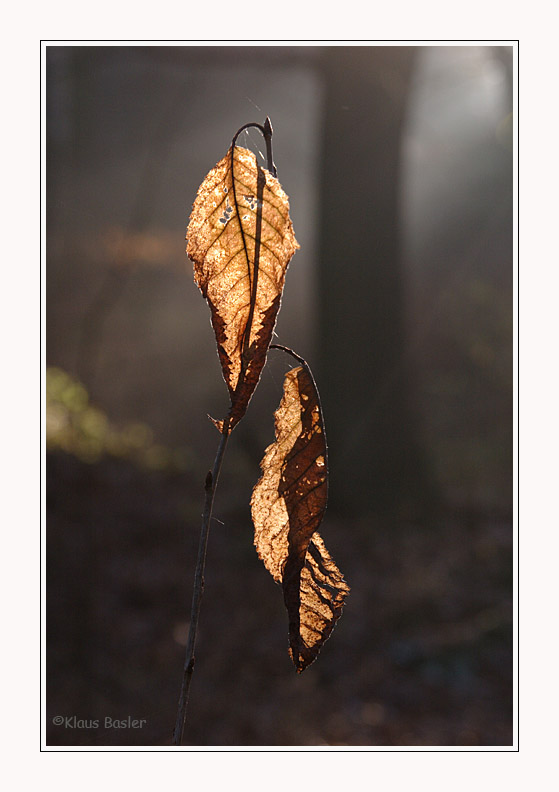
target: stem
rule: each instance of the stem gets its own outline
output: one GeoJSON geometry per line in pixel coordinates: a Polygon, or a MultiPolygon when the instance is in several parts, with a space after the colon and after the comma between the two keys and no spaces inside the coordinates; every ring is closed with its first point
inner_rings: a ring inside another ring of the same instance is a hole
{"type": "Polygon", "coordinates": [[[173,745],[181,745],[182,741],[189,695],[189,690],[195,663],[195,657],[194,653],[197,628],[204,585],[204,573],[208,538],[213,506],[213,502],[223,458],[229,435],[229,418],[225,418],[221,439],[216,454],[212,471],[208,472],[205,484],[205,501],[196,568],[194,579],[191,614],[181,689],[173,738],[173,745]]]}
{"type": "Polygon", "coordinates": [[[270,344],[269,349],[277,349],[286,352],[300,363],[306,367],[310,374],[310,369],[305,359],[300,356],[291,349],[283,345],[277,344],[270,344]]]}
{"type": "Polygon", "coordinates": [[[270,119],[267,116],[264,125],[262,125],[256,122],[250,122],[242,126],[235,134],[232,141],[232,148],[234,149],[238,137],[243,131],[249,128],[255,128],[259,130],[263,136],[265,140],[267,152],[267,170],[275,177],[277,177],[277,170],[273,161],[272,144],[272,139],[273,131],[270,119]]]}

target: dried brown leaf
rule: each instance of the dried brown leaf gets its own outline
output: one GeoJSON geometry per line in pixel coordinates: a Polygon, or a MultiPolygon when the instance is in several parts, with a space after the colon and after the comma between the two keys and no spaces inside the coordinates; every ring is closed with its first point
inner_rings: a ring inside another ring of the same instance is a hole
{"type": "Polygon", "coordinates": [[[316,657],[341,614],[349,588],[325,547],[317,530],[322,520],[327,500],[327,449],[322,416],[317,390],[309,370],[304,366],[291,369],[285,376],[283,397],[275,416],[276,441],[268,447],[261,463],[262,475],[253,492],[251,503],[257,552],[274,579],[282,584],[289,621],[289,651],[298,672],[303,671],[316,657]]]}
{"type": "MultiPolygon", "coordinates": [[[[194,264],[195,281],[209,304],[223,375],[229,390],[231,402],[228,431],[243,417],[264,365],[280,304],[286,270],[292,255],[299,246],[295,239],[289,213],[288,199],[277,179],[258,165],[254,153],[233,144],[227,154],[209,173],[199,189],[193,207],[187,232],[187,252],[194,264]]],[[[223,431],[224,421],[216,424],[223,431]]]]}

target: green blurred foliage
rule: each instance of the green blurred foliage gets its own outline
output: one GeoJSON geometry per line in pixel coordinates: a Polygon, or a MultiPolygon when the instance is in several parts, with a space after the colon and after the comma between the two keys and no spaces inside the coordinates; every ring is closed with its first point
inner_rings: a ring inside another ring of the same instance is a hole
{"type": "Polygon", "coordinates": [[[128,423],[121,427],[115,426],[102,409],[90,403],[89,395],[83,384],[59,367],[46,367],[46,444],[49,451],[62,450],[75,456],[83,462],[96,463],[107,455],[128,460],[146,469],[182,472],[190,470],[196,465],[194,454],[188,447],[170,448],[157,442],[152,429],[144,423],[128,423]]]}

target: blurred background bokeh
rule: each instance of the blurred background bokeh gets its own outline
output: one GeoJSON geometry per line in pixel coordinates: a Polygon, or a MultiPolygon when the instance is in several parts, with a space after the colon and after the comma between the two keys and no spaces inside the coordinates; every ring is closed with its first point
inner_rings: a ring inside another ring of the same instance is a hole
{"type": "MultiPolygon", "coordinates": [[[[206,473],[212,464],[219,436],[207,416],[223,417],[229,407],[206,305],[194,284],[183,240],[193,198],[206,173],[225,153],[236,130],[248,121],[273,120],[275,161],[301,248],[290,263],[276,339],[308,359],[321,393],[330,453],[330,502],[321,534],[352,589],[344,614],[314,665],[297,676],[287,654],[287,620],[280,591],[257,558],[253,545],[249,503],[265,447],[273,440],[273,418],[289,361],[272,352],[247,415],[232,435],[220,480],[208,550],[204,595],[185,740],[190,745],[445,745],[511,745],[513,720],[513,501],[513,191],[512,148],[513,52],[509,46],[247,47],[225,46],[48,46],[46,59],[47,213],[47,424],[47,743],[53,745],[169,745],[180,685],[206,473]],[[55,715],[100,722],[96,729],[53,726],[55,715]],[[147,720],[141,729],[104,728],[104,718],[147,720]]],[[[253,130],[238,140],[261,156],[263,142],[253,130]]]]}

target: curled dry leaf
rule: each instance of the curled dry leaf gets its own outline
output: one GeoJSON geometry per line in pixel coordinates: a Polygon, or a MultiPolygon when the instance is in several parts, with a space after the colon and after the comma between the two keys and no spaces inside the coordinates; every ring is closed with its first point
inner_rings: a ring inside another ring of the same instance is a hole
{"type": "Polygon", "coordinates": [[[289,652],[298,672],[302,672],[316,657],[341,614],[349,588],[326,549],[317,529],[321,523],[327,500],[327,449],[320,404],[315,384],[307,367],[292,368],[285,376],[283,397],[275,416],[276,441],[268,447],[261,463],[262,475],[253,492],[251,503],[257,552],[274,579],[282,584],[289,621],[289,652]]]}
{"type": "MultiPolygon", "coordinates": [[[[289,215],[288,199],[277,179],[258,165],[254,153],[233,144],[226,155],[209,173],[199,189],[193,207],[187,232],[187,252],[194,264],[195,280],[210,307],[223,375],[229,389],[231,404],[226,431],[230,431],[243,416],[260,377],[280,305],[286,270],[291,258],[298,247],[289,215]]],[[[225,421],[218,421],[217,426],[223,431],[225,421]]]]}

